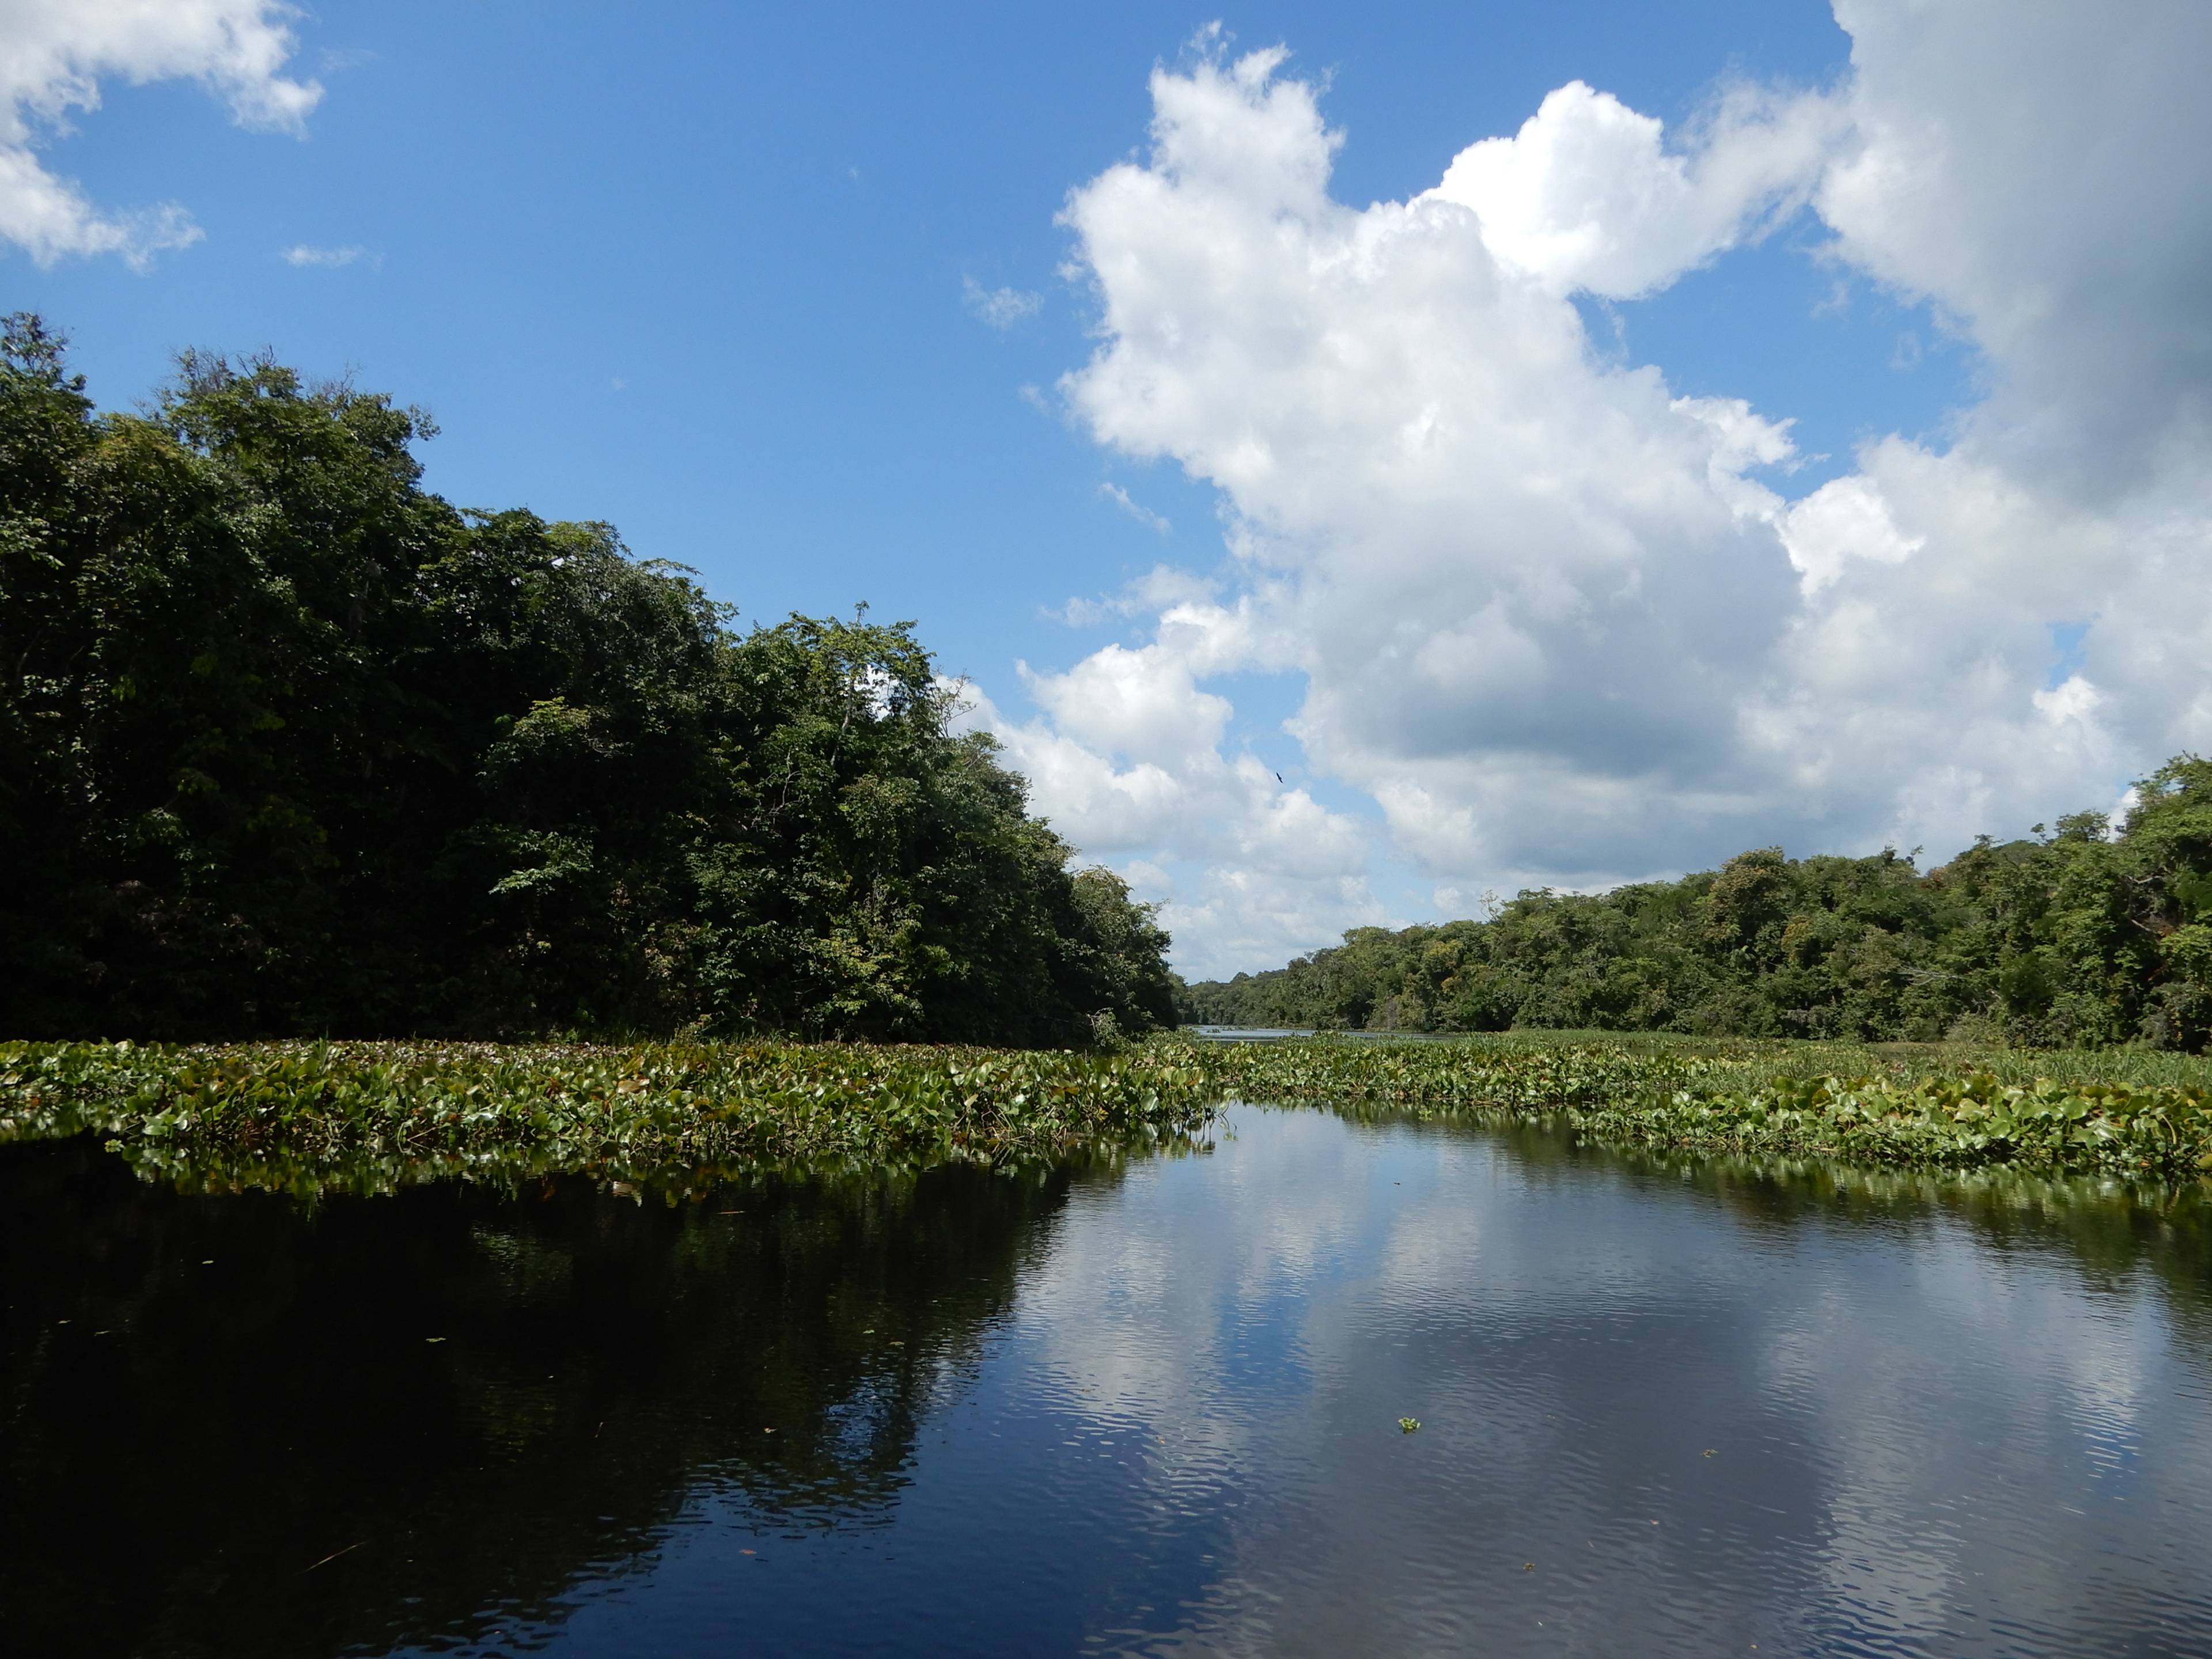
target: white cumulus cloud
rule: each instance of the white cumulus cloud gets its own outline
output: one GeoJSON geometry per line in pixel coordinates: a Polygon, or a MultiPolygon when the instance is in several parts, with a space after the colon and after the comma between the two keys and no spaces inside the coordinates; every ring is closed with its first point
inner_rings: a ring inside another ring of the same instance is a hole
{"type": "Polygon", "coordinates": [[[1851,476],[1832,481],[1788,508],[1778,519],[1783,544],[1808,595],[1838,581],[1849,559],[1860,556],[1896,565],[1925,545],[1925,537],[1907,539],[1895,528],[1884,498],[1865,476],[1851,476]]]}
{"type": "MultiPolygon", "coordinates": [[[[1231,701],[1200,686],[1201,678],[1266,654],[1250,637],[1252,611],[1228,609],[1187,591],[1158,615],[1152,640],[1141,647],[1107,646],[1062,674],[1020,671],[1042,716],[1026,722],[1008,719],[988,697],[971,692],[968,723],[994,733],[1032,786],[1033,803],[1087,853],[1121,868],[1144,897],[1163,901],[1165,921],[1183,942],[1178,959],[1213,971],[1248,960],[1277,958],[1351,925],[1385,919],[1368,882],[1366,836],[1356,818],[1331,809],[1249,755],[1225,752],[1231,701]]],[[[1162,596],[1182,586],[1157,574],[1138,588],[1162,596]]]]}
{"type": "Polygon", "coordinates": [[[1849,75],[1818,91],[1729,88],[1681,134],[1577,82],[1549,95],[1515,136],[1474,142],[1428,191],[1353,209],[1330,193],[1340,134],[1278,50],[1155,71],[1150,149],[1073,191],[1062,217],[1097,303],[1099,349],[1059,389],[1097,442],[1132,458],[1170,460],[1218,491],[1226,524],[1226,586],[1211,599],[1166,599],[1134,636],[1030,685],[1039,717],[1000,726],[1060,827],[1086,848],[1167,874],[1186,967],[1261,966],[1352,920],[1374,919],[1378,869],[1462,893],[1538,881],[1577,886],[1711,863],[1743,846],[1779,841],[1798,852],[1925,843],[1931,852],[2115,795],[2126,774],[2212,737],[2212,488],[2204,401],[2212,386],[2212,111],[2189,83],[2212,53],[2212,9],[2154,1],[2119,12],[1984,1],[1837,0],[1855,47],[1849,75]],[[1897,436],[1869,441],[1846,476],[1790,500],[1789,410],[1674,393],[1664,366],[1616,363],[1586,337],[1577,295],[1634,302],[1809,207],[1832,236],[1823,255],[1917,300],[1982,351],[1990,392],[1945,447],[1897,436]],[[1302,676],[1305,695],[1287,731],[1334,793],[1291,792],[1239,746],[1224,677],[1256,671],[1302,676]],[[2085,630],[2059,678],[2053,628],[2085,630]]]}
{"type": "Polygon", "coordinates": [[[46,265],[65,257],[114,253],[142,267],[156,251],[188,246],[202,234],[179,204],[111,213],[94,205],[74,182],[50,173],[36,154],[43,141],[68,129],[72,114],[98,110],[102,82],[117,78],[136,85],[170,79],[196,79],[226,103],[240,125],[297,133],[322,94],[319,82],[288,78],[280,72],[294,50],[290,7],[274,0],[10,0],[0,8],[0,235],[46,265]]]}
{"type": "Polygon", "coordinates": [[[1808,196],[1840,125],[1841,110],[1826,98],[1784,98],[1740,87],[1714,108],[1686,150],[1666,149],[1662,124],[1577,81],[1550,94],[1515,137],[1482,140],[1455,156],[1432,196],[1473,209],[1481,222],[1484,244],[1498,259],[1555,288],[1625,300],[1664,286],[1683,271],[1769,228],[1808,196]]]}

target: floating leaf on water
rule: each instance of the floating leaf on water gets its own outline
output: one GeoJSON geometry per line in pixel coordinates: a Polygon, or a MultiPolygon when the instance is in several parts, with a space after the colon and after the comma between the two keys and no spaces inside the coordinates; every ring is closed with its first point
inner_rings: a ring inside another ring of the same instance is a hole
{"type": "Polygon", "coordinates": [[[1398,1419],[1398,1425],[1401,1432],[1409,1434],[1419,1430],[1421,1425],[1418,1419],[1407,1415],[1398,1419]]]}
{"type": "Polygon", "coordinates": [[[665,1171],[833,1157],[915,1168],[948,1158],[992,1163],[1058,1155],[1085,1143],[1193,1146],[1223,1100],[1272,1097],[1361,1109],[1554,1123],[1583,1140],[1678,1156],[1810,1156],[1902,1167],[2045,1167],[2154,1179],[2212,1171],[2212,1110],[2202,1084],[2052,1080],[2006,1085],[1988,1072],[1915,1077],[1904,1063],[1869,1054],[1808,1079],[1756,1072],[1757,1054],[1695,1055],[1573,1039],[1520,1048],[1466,1041],[1401,1053],[1316,1039],[1224,1050],[1165,1037],[1114,1055],[850,1044],[673,1042],[631,1046],[276,1042],[223,1046],[0,1042],[0,1139],[96,1131],[115,1137],[143,1175],[320,1190],[333,1183],[374,1190],[457,1173],[482,1181],[588,1168],[634,1202],[665,1171]]]}

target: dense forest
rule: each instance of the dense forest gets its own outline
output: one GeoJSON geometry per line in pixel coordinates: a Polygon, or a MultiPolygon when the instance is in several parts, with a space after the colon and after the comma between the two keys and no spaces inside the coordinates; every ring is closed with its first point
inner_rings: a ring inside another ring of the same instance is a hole
{"type": "Polygon", "coordinates": [[[0,342],[0,1032],[9,1037],[755,1033],[1059,1045],[1173,1018],[1164,934],[1109,872],[1077,868],[984,736],[952,732],[950,701],[908,626],[800,618],[744,631],[678,567],[630,558],[609,526],[459,509],[422,489],[412,446],[432,432],[421,413],[345,385],[310,385],[276,362],[185,356],[176,379],[137,413],[97,412],[53,331],[19,313],[0,342]]]}
{"type": "Polygon", "coordinates": [[[1179,988],[1179,1011],[1188,1022],[1347,1029],[1487,1031],[1515,1028],[1659,1030],[1717,1035],[1927,1041],[1954,1036],[2046,1046],[2130,1043],[2202,1051],[2212,1036],[2212,762],[2183,756],[2141,782],[2124,823],[2085,811],[2004,844],[1988,838],[1924,874],[1904,856],[1785,858],[1778,848],[1744,852],[1717,870],[1587,896],[1525,890],[1484,919],[1391,931],[1365,927],[1280,969],[1179,988]]]}

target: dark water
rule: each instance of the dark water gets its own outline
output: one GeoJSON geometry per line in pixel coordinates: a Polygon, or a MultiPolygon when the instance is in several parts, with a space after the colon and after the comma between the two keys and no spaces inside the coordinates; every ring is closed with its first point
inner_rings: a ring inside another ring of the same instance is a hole
{"type": "Polygon", "coordinates": [[[2130,1203],[2023,1185],[1946,1195],[1928,1185],[1662,1170],[1570,1152],[1555,1140],[1243,1110],[1214,1154],[1036,1180],[950,1170],[896,1183],[753,1184],[677,1206],[572,1180],[508,1196],[447,1187],[369,1200],[187,1196],[147,1186],[88,1143],[0,1148],[0,1653],[252,1656],[548,1650],[566,1655],[1224,1653],[2212,1655],[2212,1229],[2199,1202],[2130,1203]]]}

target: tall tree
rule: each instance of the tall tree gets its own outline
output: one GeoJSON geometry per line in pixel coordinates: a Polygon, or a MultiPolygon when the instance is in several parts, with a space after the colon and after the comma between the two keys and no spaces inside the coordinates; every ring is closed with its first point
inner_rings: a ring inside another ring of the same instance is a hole
{"type": "Polygon", "coordinates": [[[1162,932],[1109,875],[1079,871],[983,737],[953,732],[951,700],[908,626],[802,618],[743,633],[679,567],[631,559],[610,526],[460,511],[422,489],[412,447],[431,432],[421,414],[343,384],[310,386],[281,363],[192,356],[143,414],[97,413],[52,331],[18,315],[0,343],[0,856],[23,877],[0,891],[0,1027],[13,1034],[188,1036],[691,1030],[1052,1043],[1086,1041],[1101,1011],[1127,1029],[1170,1018],[1162,932]]]}
{"type": "Polygon", "coordinates": [[[1925,873],[1898,854],[1788,860],[1778,848],[1746,851],[1716,870],[1587,896],[1524,890],[1488,919],[1391,932],[1369,927],[1276,970],[1181,988],[1176,998],[1184,1018],[1224,1023],[1480,1031],[1511,1028],[1645,1030],[1721,1035],[1930,1040],[1954,1034],[2041,1045],[2144,1042],[2201,1051],[2212,1039],[2212,763],[2185,755],[2141,781],[2124,823],[2082,811],[2002,845],[1989,838],[1925,873]]]}

